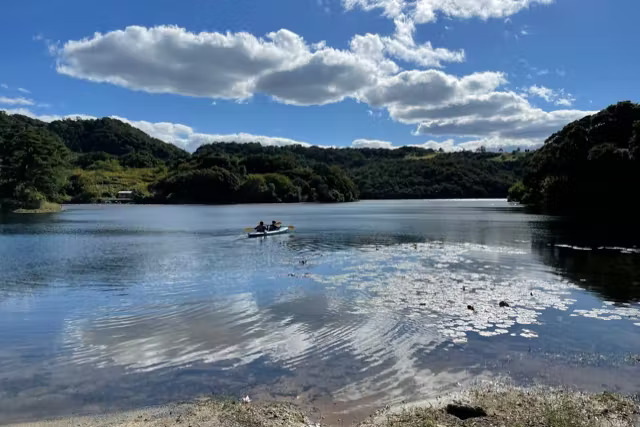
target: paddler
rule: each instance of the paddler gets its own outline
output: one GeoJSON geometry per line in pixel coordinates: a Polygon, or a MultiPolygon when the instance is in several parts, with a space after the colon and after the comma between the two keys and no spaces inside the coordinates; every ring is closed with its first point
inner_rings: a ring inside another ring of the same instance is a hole
{"type": "Polygon", "coordinates": [[[276,221],[274,220],[269,227],[269,231],[275,231],[280,229],[280,227],[276,221]]]}

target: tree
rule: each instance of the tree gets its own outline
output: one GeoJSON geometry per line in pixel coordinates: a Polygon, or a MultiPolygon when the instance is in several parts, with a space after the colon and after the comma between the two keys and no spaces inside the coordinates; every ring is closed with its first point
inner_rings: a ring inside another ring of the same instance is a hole
{"type": "Polygon", "coordinates": [[[277,173],[270,173],[263,176],[268,187],[271,188],[276,197],[276,202],[299,202],[301,197],[300,188],[296,187],[287,176],[277,173]]]}
{"type": "Polygon", "coordinates": [[[264,203],[277,201],[277,196],[274,192],[274,188],[268,186],[264,176],[262,175],[255,174],[253,175],[249,175],[239,189],[239,200],[240,200],[252,203],[264,203]]]}
{"type": "Polygon", "coordinates": [[[162,199],[170,202],[179,203],[189,202],[196,203],[226,203],[234,201],[236,193],[240,187],[240,182],[237,176],[227,170],[217,167],[213,167],[209,169],[195,170],[182,172],[172,175],[158,183],[155,187],[156,191],[162,199]]]}
{"type": "Polygon", "coordinates": [[[23,204],[35,204],[45,200],[56,201],[62,200],[64,196],[63,192],[69,174],[68,167],[69,151],[60,140],[43,129],[29,127],[19,132],[1,145],[0,164],[0,180],[1,186],[0,193],[2,197],[14,199],[23,204]]]}
{"type": "Polygon", "coordinates": [[[608,212],[630,213],[635,211],[631,209],[635,201],[629,194],[629,190],[637,187],[640,183],[640,170],[636,164],[640,135],[640,105],[627,102],[622,102],[611,106],[592,116],[587,116],[568,125],[548,138],[543,147],[532,156],[524,181],[527,203],[552,211],[570,211],[581,215],[596,211],[600,214],[608,212]]]}
{"type": "Polygon", "coordinates": [[[524,185],[520,180],[513,185],[509,188],[508,197],[508,201],[517,202],[523,202],[525,198],[526,190],[524,185]]]}
{"type": "Polygon", "coordinates": [[[630,158],[635,161],[640,163],[640,120],[638,120],[633,123],[632,128],[632,135],[629,142],[629,146],[630,158]]]}

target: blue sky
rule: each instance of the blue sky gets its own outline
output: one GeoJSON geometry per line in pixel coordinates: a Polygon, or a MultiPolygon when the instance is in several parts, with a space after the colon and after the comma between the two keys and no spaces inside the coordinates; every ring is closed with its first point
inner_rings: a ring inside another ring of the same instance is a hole
{"type": "Polygon", "coordinates": [[[451,150],[461,148],[535,146],[566,123],[621,100],[637,100],[640,65],[636,52],[640,35],[635,29],[640,3],[630,0],[607,2],[592,0],[287,0],[256,1],[240,0],[131,1],[116,0],[105,3],[79,1],[5,0],[0,15],[2,65],[0,69],[0,108],[50,120],[70,115],[119,117],[162,139],[191,150],[203,143],[219,140],[256,140],[266,144],[306,143],[331,146],[381,146],[420,145],[451,150]]]}

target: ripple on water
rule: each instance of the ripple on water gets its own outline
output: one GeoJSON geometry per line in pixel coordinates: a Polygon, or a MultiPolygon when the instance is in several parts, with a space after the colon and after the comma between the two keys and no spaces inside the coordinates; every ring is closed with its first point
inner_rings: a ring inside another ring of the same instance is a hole
{"type": "MultiPolygon", "coordinates": [[[[259,302],[254,292],[240,293],[222,298],[211,294],[170,304],[166,298],[159,298],[162,302],[100,314],[94,317],[67,321],[65,327],[66,363],[104,367],[115,365],[137,372],[186,367],[196,363],[220,364],[227,370],[264,360],[295,372],[317,375],[335,384],[335,399],[352,400],[372,395],[400,396],[410,387],[422,387],[436,375],[423,363],[425,356],[448,342],[463,346],[474,335],[488,339],[498,336],[537,339],[541,314],[548,309],[569,311],[576,302],[577,286],[555,275],[503,268],[505,262],[528,254],[519,248],[437,242],[343,249],[320,255],[304,254],[309,264],[302,266],[291,256],[280,262],[287,268],[304,270],[300,276],[275,273],[272,280],[295,284],[268,302],[259,302]],[[501,300],[508,302],[509,307],[500,307],[501,300]]],[[[570,315],[612,320],[624,318],[640,320],[640,313],[636,307],[604,304],[602,308],[573,310],[570,315]]],[[[177,289],[169,287],[161,296],[172,298],[177,289]]],[[[255,272],[245,272],[247,281],[255,272]]]]}

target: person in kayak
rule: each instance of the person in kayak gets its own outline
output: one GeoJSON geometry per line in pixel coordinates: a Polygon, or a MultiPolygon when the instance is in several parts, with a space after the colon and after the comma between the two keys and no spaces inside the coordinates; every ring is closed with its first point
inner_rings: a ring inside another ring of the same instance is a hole
{"type": "Polygon", "coordinates": [[[276,221],[274,220],[269,227],[268,231],[275,231],[280,229],[280,227],[276,221]]]}
{"type": "Polygon", "coordinates": [[[268,230],[266,226],[265,226],[263,221],[260,221],[259,225],[256,227],[255,228],[256,232],[266,232],[268,230]]]}

